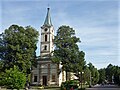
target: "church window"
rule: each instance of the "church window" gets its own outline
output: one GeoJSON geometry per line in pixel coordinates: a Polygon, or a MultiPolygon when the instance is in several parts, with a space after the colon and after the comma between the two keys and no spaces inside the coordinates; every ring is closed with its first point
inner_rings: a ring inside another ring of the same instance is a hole
{"type": "Polygon", "coordinates": [[[45,32],[49,29],[45,28],[45,32]]]}
{"type": "Polygon", "coordinates": [[[45,41],[47,41],[47,35],[45,35],[45,41]]]}
{"type": "Polygon", "coordinates": [[[44,49],[45,50],[47,50],[47,46],[45,44],[44,49]]]}
{"type": "Polygon", "coordinates": [[[34,76],[34,82],[37,82],[37,76],[34,76]]]}
{"type": "Polygon", "coordinates": [[[55,75],[53,73],[52,78],[52,82],[53,82],[57,81],[55,79],[55,75]]]}

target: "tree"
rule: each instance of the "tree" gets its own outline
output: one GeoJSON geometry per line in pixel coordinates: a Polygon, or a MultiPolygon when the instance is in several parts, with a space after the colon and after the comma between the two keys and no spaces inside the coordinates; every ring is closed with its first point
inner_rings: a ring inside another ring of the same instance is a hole
{"type": "Polygon", "coordinates": [[[84,72],[83,76],[84,74],[84,82],[88,84],[89,86],[90,84],[90,73],[91,73],[88,67],[86,65],[83,72],[84,72]]]}
{"type": "Polygon", "coordinates": [[[95,85],[95,83],[96,85],[99,80],[99,73],[97,69],[97,68],[94,67],[92,63],[89,63],[88,66],[89,70],[90,68],[91,74],[91,84],[95,85]]]}
{"type": "Polygon", "coordinates": [[[106,76],[105,67],[104,69],[100,69],[98,70],[99,74],[99,83],[101,83],[105,82],[106,78],[106,76]]]}
{"type": "Polygon", "coordinates": [[[118,84],[120,85],[120,67],[116,66],[114,66],[111,64],[109,64],[105,70],[106,70],[106,77],[109,83],[113,83],[118,84]]]}
{"type": "Polygon", "coordinates": [[[94,84],[97,84],[99,80],[99,73],[97,69],[98,68],[94,68],[95,72],[95,74],[93,78],[94,84]]]}
{"type": "Polygon", "coordinates": [[[113,65],[111,64],[109,64],[106,69],[106,75],[108,82],[112,83],[110,82],[112,82],[112,78],[114,74],[114,72],[112,68],[113,68],[113,65]]]}
{"type": "Polygon", "coordinates": [[[55,46],[55,49],[53,53],[52,61],[56,63],[60,63],[60,61],[63,66],[63,68],[66,72],[66,81],[67,79],[67,72],[70,72],[74,70],[74,65],[76,64],[76,60],[78,60],[79,50],[77,43],[80,42],[79,37],[78,39],[75,35],[75,30],[72,30],[74,29],[69,27],[69,26],[61,26],[57,31],[57,36],[56,34],[54,42],[55,46]]]}
{"type": "Polygon", "coordinates": [[[120,67],[116,66],[113,67],[117,68],[115,70],[114,76],[114,80],[115,84],[119,84],[120,86],[120,67]]]}
{"type": "Polygon", "coordinates": [[[7,68],[3,74],[2,72],[0,79],[1,77],[0,81],[0,85],[4,85],[9,89],[23,89],[25,85],[26,81],[26,75],[20,71],[19,71],[18,67],[14,66],[14,67],[9,69],[8,71],[7,68]]]}
{"type": "Polygon", "coordinates": [[[85,57],[85,53],[83,51],[79,51],[78,56],[78,58],[76,58],[76,61],[73,66],[74,66],[73,71],[75,74],[75,76],[77,76],[79,80],[80,83],[81,81],[81,86],[82,88],[82,83],[86,81],[88,81],[89,76],[85,74],[88,74],[89,72],[89,70],[86,66],[85,57]]]}
{"type": "Polygon", "coordinates": [[[37,31],[33,28],[30,26],[25,27],[25,28],[21,26],[15,25],[11,25],[9,28],[4,31],[5,32],[0,35],[0,60],[2,60],[4,65],[3,64],[2,71],[6,70],[4,69],[9,69],[14,67],[14,65],[18,66],[20,70],[24,72],[24,73],[28,72],[26,71],[31,68],[31,65],[35,63],[35,60],[34,60],[36,56],[35,50],[37,49],[36,44],[38,40],[38,31],[37,31]]]}
{"type": "Polygon", "coordinates": [[[84,65],[86,65],[85,58],[85,53],[82,51],[78,51],[78,56],[77,57],[79,58],[76,58],[76,62],[74,64],[74,68],[73,72],[76,73],[83,72],[83,70],[84,70],[86,66],[84,65]]]}
{"type": "Polygon", "coordinates": [[[2,69],[3,65],[3,61],[1,59],[0,61],[0,72],[2,69]]]}

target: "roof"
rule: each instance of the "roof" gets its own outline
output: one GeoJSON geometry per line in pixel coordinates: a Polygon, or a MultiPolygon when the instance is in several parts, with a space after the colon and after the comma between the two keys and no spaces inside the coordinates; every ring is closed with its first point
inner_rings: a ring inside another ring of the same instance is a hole
{"type": "Polygon", "coordinates": [[[50,14],[50,8],[47,8],[47,15],[45,19],[44,25],[47,26],[52,26],[52,24],[50,14]]]}

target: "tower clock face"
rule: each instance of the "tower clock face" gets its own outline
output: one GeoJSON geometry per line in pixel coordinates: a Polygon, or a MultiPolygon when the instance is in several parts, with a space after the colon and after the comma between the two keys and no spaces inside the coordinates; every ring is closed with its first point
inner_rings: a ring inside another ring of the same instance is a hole
{"type": "Polygon", "coordinates": [[[45,28],[44,30],[47,31],[49,29],[45,28]]]}

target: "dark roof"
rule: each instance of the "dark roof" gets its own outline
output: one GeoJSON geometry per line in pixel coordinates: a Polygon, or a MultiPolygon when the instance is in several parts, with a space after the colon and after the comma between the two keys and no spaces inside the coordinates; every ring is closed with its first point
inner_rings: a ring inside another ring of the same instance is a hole
{"type": "Polygon", "coordinates": [[[52,26],[52,24],[50,14],[50,8],[47,8],[47,15],[45,19],[44,26],[52,26]]]}

